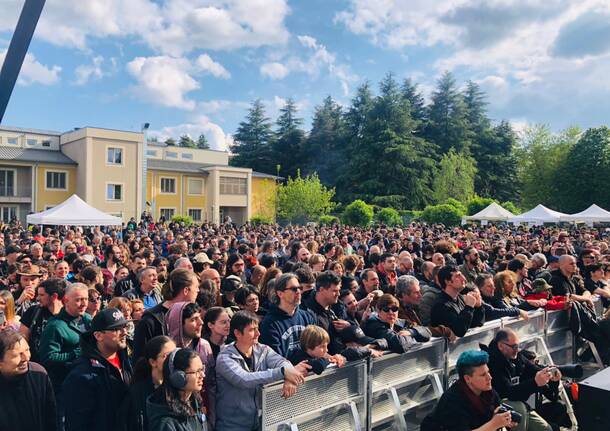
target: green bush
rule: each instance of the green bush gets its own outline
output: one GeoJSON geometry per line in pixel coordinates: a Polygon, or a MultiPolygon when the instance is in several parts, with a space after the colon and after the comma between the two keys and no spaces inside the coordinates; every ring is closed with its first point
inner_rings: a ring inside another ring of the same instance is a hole
{"type": "Polygon", "coordinates": [[[456,208],[463,215],[465,215],[467,211],[467,208],[465,204],[453,198],[448,198],[444,203],[452,206],[456,208]]]}
{"type": "Polygon", "coordinates": [[[387,225],[392,226],[401,225],[403,221],[401,216],[398,211],[393,208],[383,208],[376,214],[375,218],[378,223],[387,225]]]}
{"type": "Polygon", "coordinates": [[[458,209],[451,205],[447,204],[441,204],[437,205],[429,205],[422,211],[421,218],[428,223],[441,223],[447,226],[455,226],[461,223],[462,214],[458,209]]]}
{"type": "Polygon", "coordinates": [[[320,215],[318,222],[320,225],[329,226],[333,226],[334,224],[338,224],[340,221],[338,217],[330,215],[322,215],[321,217],[320,215]]]}
{"type": "Polygon", "coordinates": [[[484,198],[476,196],[467,201],[467,215],[473,215],[477,213],[488,206],[496,200],[489,198],[484,198]]]}
{"type": "Polygon", "coordinates": [[[371,202],[374,204],[379,206],[383,208],[388,207],[398,210],[406,209],[405,208],[408,202],[406,197],[402,195],[386,195],[384,196],[376,196],[372,197],[371,202]]]}
{"type": "Polygon", "coordinates": [[[348,225],[363,226],[368,226],[371,222],[373,218],[374,213],[372,207],[361,200],[354,200],[351,204],[347,205],[342,215],[343,222],[348,225]]]}
{"type": "Polygon", "coordinates": [[[250,220],[250,224],[254,225],[255,226],[262,225],[266,225],[273,224],[274,222],[272,218],[267,216],[261,215],[253,215],[250,220]]]}
{"type": "Polygon", "coordinates": [[[512,202],[508,201],[503,203],[502,202],[501,206],[515,215],[521,214],[522,212],[523,211],[512,202]]]}
{"type": "Polygon", "coordinates": [[[194,223],[191,217],[186,215],[176,215],[172,217],[171,222],[176,223],[185,223],[183,224],[187,227],[194,223]]]}

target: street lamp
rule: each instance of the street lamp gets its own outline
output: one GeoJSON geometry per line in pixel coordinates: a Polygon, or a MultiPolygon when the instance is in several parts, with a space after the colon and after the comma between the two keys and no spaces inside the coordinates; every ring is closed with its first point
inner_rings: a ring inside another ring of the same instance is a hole
{"type": "Polygon", "coordinates": [[[147,132],[151,123],[146,122],[142,125],[141,130],[143,137],[143,144],[142,171],[142,191],[141,204],[142,212],[146,212],[146,205],[147,201],[146,197],[147,183],[147,132]]]}

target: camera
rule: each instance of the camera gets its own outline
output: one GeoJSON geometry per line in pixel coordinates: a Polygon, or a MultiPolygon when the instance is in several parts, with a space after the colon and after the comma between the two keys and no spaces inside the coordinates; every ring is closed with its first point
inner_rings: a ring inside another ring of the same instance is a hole
{"type": "Polygon", "coordinates": [[[502,403],[499,408],[497,412],[497,413],[501,413],[510,412],[511,417],[511,421],[518,424],[520,423],[522,419],[522,415],[514,410],[510,405],[503,403],[502,403]]]}

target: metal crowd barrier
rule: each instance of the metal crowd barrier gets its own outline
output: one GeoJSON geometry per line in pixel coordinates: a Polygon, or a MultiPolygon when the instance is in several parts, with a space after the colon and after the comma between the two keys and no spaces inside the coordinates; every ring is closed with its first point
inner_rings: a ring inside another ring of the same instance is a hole
{"type": "Polygon", "coordinates": [[[524,347],[533,350],[542,358],[544,363],[565,364],[572,363],[574,340],[569,329],[567,312],[538,310],[529,313],[529,319],[506,318],[487,323],[481,327],[472,329],[464,336],[451,343],[444,339],[436,339],[415,346],[404,354],[387,354],[377,359],[351,363],[340,369],[329,369],[319,376],[309,376],[294,396],[286,400],[281,397],[282,382],[265,385],[262,390],[262,431],[304,430],[361,431],[392,429],[405,431],[416,429],[423,418],[433,407],[444,391],[456,378],[455,365],[460,354],[464,351],[472,349],[478,350],[480,344],[488,344],[500,328],[510,328],[517,332],[524,347]]]}

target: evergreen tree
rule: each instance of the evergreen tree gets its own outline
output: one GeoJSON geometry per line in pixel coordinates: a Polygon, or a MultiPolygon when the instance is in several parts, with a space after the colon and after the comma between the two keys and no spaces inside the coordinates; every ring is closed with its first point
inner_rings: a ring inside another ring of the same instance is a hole
{"type": "Polygon", "coordinates": [[[289,98],[286,103],[280,110],[280,114],[277,120],[277,130],[275,136],[275,140],[272,147],[273,151],[273,158],[276,163],[280,165],[280,175],[284,177],[296,177],[297,172],[304,164],[304,156],[303,147],[305,140],[305,132],[299,127],[304,123],[302,119],[297,117],[297,108],[293,99],[289,98]]]}
{"type": "Polygon", "coordinates": [[[438,158],[444,154],[452,148],[459,152],[470,152],[470,136],[467,117],[466,107],[462,96],[458,90],[455,80],[450,72],[445,72],[441,78],[437,81],[437,87],[432,96],[432,100],[428,110],[428,120],[426,128],[425,137],[431,142],[437,145],[440,151],[438,158]]]}
{"type": "Polygon", "coordinates": [[[474,183],[476,172],[475,161],[470,156],[457,153],[451,148],[442,158],[439,164],[439,168],[433,180],[433,196],[436,203],[445,203],[447,199],[452,198],[462,202],[466,201],[474,196],[474,183]]]}
{"type": "Polygon", "coordinates": [[[411,117],[415,120],[421,123],[426,120],[426,109],[424,99],[416,83],[412,83],[411,79],[408,78],[403,81],[403,84],[401,90],[403,98],[410,102],[411,117]]]}
{"type": "Polygon", "coordinates": [[[314,113],[311,130],[306,144],[308,165],[306,171],[308,173],[317,172],[320,179],[325,185],[334,186],[337,184],[337,174],[345,162],[342,156],[343,147],[345,143],[345,131],[346,127],[341,106],[336,103],[330,96],[327,96],[321,105],[317,106],[314,113]]]}
{"type": "Polygon", "coordinates": [[[464,92],[463,93],[463,98],[466,118],[470,128],[473,133],[477,133],[482,130],[490,128],[490,122],[487,116],[486,108],[488,104],[484,93],[480,88],[480,86],[472,81],[468,81],[464,92]]]}
{"type": "Polygon", "coordinates": [[[200,134],[197,140],[196,146],[200,149],[210,149],[209,143],[208,143],[207,139],[204,134],[200,134]]]}
{"type": "Polygon", "coordinates": [[[234,142],[230,149],[233,155],[230,161],[231,166],[245,167],[249,167],[256,171],[272,174],[276,174],[276,164],[272,157],[272,146],[274,135],[271,126],[270,119],[266,116],[263,104],[260,100],[255,100],[249,110],[245,120],[241,122],[234,136],[234,142]]]}
{"type": "Polygon", "coordinates": [[[167,138],[164,143],[169,146],[176,146],[176,142],[175,139],[171,138],[167,138]]]}
{"type": "Polygon", "coordinates": [[[191,148],[197,148],[196,144],[190,136],[185,134],[185,135],[180,136],[179,143],[178,143],[180,147],[191,148]]]}

